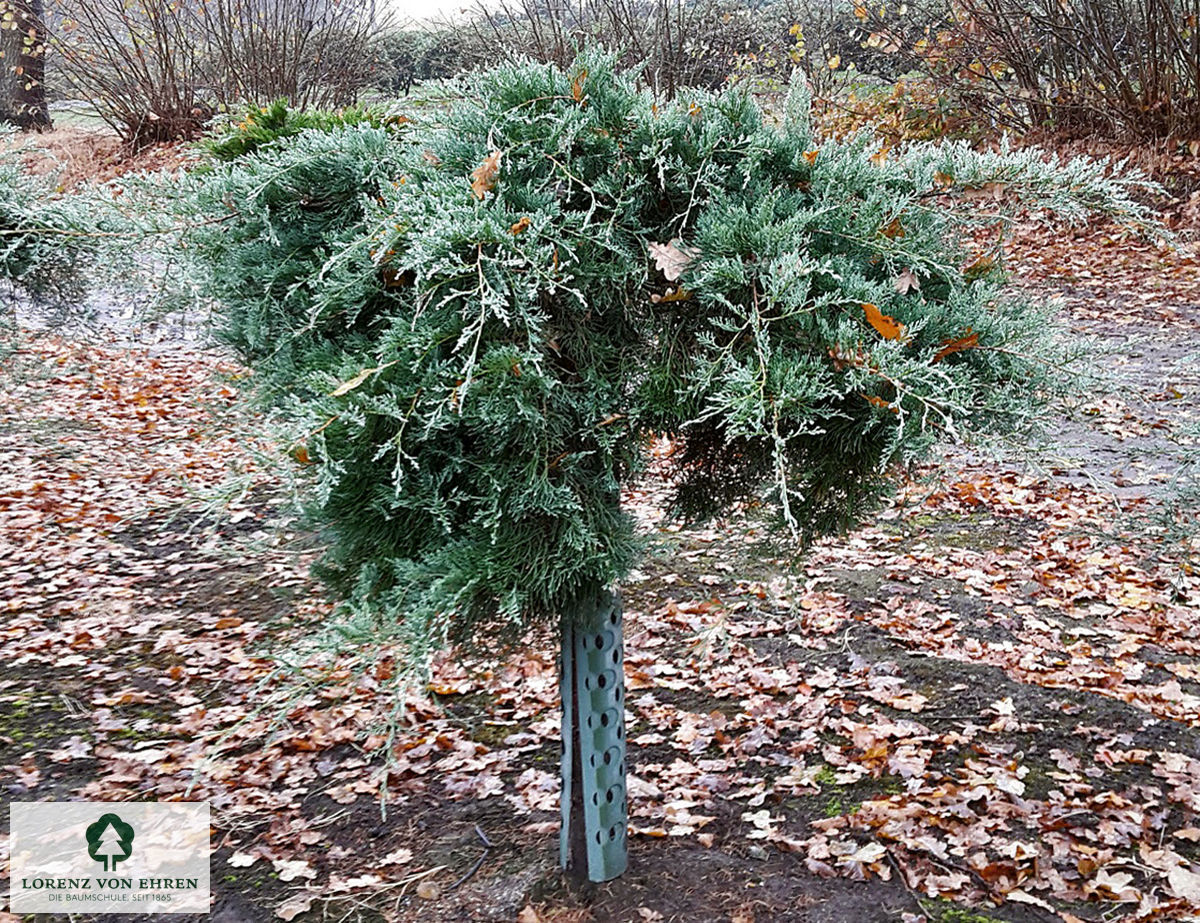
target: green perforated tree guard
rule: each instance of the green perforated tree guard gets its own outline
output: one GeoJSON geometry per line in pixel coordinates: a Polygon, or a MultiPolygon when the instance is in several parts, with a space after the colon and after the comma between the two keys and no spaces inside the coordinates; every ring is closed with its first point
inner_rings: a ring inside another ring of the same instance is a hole
{"type": "Polygon", "coordinates": [[[560,862],[565,869],[572,860],[572,823],[583,822],[586,845],[587,878],[595,882],[606,881],[623,874],[627,863],[627,826],[622,615],[619,595],[603,590],[582,600],[577,610],[563,617],[560,683],[563,710],[562,725],[562,825],[560,837],[560,862]]]}

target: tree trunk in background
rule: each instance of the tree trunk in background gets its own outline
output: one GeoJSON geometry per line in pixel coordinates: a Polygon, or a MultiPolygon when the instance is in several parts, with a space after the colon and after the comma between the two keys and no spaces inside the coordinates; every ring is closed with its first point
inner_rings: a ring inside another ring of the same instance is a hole
{"type": "Polygon", "coordinates": [[[44,81],[45,57],[44,0],[0,0],[0,12],[13,15],[13,20],[5,22],[0,38],[0,119],[12,122],[24,130],[44,130],[51,125],[46,99],[44,81]]]}

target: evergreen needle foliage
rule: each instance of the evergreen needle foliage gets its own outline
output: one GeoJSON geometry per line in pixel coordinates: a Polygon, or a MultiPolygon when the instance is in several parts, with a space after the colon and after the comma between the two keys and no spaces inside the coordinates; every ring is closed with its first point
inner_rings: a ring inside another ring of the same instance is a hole
{"type": "Polygon", "coordinates": [[[214,158],[221,161],[233,160],[266,146],[275,145],[306,130],[328,131],[354,124],[368,124],[378,127],[397,127],[407,121],[401,116],[394,116],[382,108],[366,106],[355,106],[333,111],[315,109],[307,110],[291,108],[286,99],[280,99],[266,106],[251,106],[204,143],[205,147],[214,158]]]}
{"type": "Polygon", "coordinates": [[[1029,426],[1062,363],[1043,309],[1006,290],[995,256],[968,251],[961,232],[1020,202],[1074,219],[1095,211],[1146,220],[1132,197],[1144,180],[1112,177],[1099,162],[1046,160],[1036,152],[976,153],[964,145],[916,145],[884,152],[867,132],[843,142],[813,138],[804,90],[794,89],[782,124],[773,124],[744,92],[697,93],[663,104],[614,72],[612,59],[584,55],[569,73],[542,64],[502,67],[475,78],[465,99],[389,131],[362,124],[309,133],[213,167],[197,193],[205,218],[190,239],[224,308],[224,336],[254,368],[262,396],[297,422],[296,457],[313,470],[312,515],[329,533],[324,572],[343,595],[364,639],[399,633],[415,662],[446,641],[521,631],[567,612],[578,595],[623,577],[638,551],[630,519],[619,507],[619,489],[642,465],[652,433],[676,438],[677,509],[688,516],[708,516],[740,500],[766,499],[797,534],[810,538],[851,524],[884,494],[897,466],[921,456],[934,441],[1029,426]]]}
{"type": "Polygon", "coordinates": [[[24,167],[21,159],[27,152],[27,145],[17,142],[14,130],[0,126],[0,279],[18,285],[30,294],[44,298],[62,298],[79,293],[77,262],[91,247],[90,240],[77,232],[79,221],[70,202],[57,194],[49,177],[31,175],[24,167]]]}

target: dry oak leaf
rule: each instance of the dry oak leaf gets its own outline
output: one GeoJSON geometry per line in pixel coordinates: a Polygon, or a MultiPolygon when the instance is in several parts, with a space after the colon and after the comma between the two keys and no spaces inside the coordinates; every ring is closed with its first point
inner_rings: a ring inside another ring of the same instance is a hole
{"type": "Polygon", "coordinates": [[[684,246],[679,239],[674,239],[667,243],[649,243],[648,247],[650,255],[654,259],[656,267],[668,281],[677,281],[691,262],[699,256],[698,248],[684,246]]]}
{"type": "Polygon", "coordinates": [[[340,384],[339,386],[329,393],[329,396],[341,396],[353,390],[363,383],[371,374],[378,370],[377,368],[368,368],[362,370],[350,379],[340,384]]]}
{"type": "Polygon", "coordinates": [[[584,96],[583,85],[588,75],[586,68],[572,79],[572,98],[576,101],[582,101],[584,96]]]}
{"type": "Polygon", "coordinates": [[[329,393],[329,396],[343,396],[358,387],[364,382],[373,374],[385,370],[396,363],[394,360],[380,366],[363,369],[350,379],[341,383],[339,386],[329,393]]]}
{"type": "Polygon", "coordinates": [[[1133,876],[1125,872],[1115,872],[1111,873],[1104,869],[1100,869],[1092,880],[1084,883],[1085,893],[1096,896],[1102,900],[1123,901],[1136,901],[1141,899],[1141,892],[1136,888],[1132,886],[1133,876]]]}
{"type": "Polygon", "coordinates": [[[943,340],[942,347],[933,357],[933,362],[937,362],[953,353],[977,347],[979,340],[979,334],[968,328],[966,336],[956,339],[943,340]]]}
{"type": "Polygon", "coordinates": [[[275,859],[271,861],[278,874],[278,880],[289,883],[299,877],[310,879],[315,878],[318,873],[304,860],[289,860],[275,859]]]}
{"type": "Polygon", "coordinates": [[[308,912],[316,898],[315,894],[305,892],[292,896],[275,909],[275,916],[289,922],[300,914],[308,912]]]}
{"type": "Polygon", "coordinates": [[[872,327],[886,339],[891,340],[901,339],[904,335],[906,330],[905,326],[889,316],[882,313],[877,306],[871,303],[861,303],[868,322],[872,327]]]}
{"type": "Polygon", "coordinates": [[[919,291],[921,287],[920,281],[910,268],[906,268],[894,281],[894,287],[897,292],[904,295],[913,290],[919,291]]]}
{"type": "Polygon", "coordinates": [[[1049,903],[1035,895],[1021,889],[1014,889],[1007,892],[1004,896],[1007,901],[1027,904],[1039,907],[1052,913],[1056,913],[1055,909],[1049,903]]]}
{"type": "Polygon", "coordinates": [[[1171,889],[1177,897],[1187,900],[1193,903],[1200,903],[1200,876],[1181,865],[1167,872],[1167,879],[1171,889]]]}
{"type": "Polygon", "coordinates": [[[476,198],[480,200],[484,199],[486,193],[494,188],[499,171],[503,151],[497,149],[490,152],[479,167],[471,173],[472,191],[476,198]]]}
{"type": "Polygon", "coordinates": [[[528,216],[524,216],[510,227],[510,233],[515,236],[520,234],[529,228],[531,221],[528,216]]]}

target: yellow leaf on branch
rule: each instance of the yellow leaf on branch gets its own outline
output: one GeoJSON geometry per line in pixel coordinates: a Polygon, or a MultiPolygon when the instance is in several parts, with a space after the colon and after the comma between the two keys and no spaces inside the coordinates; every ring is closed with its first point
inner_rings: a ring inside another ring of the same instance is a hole
{"type": "Polygon", "coordinates": [[[902,339],[906,331],[905,325],[898,322],[893,318],[882,313],[876,305],[869,303],[861,303],[869,324],[886,339],[891,340],[902,339]]]}

